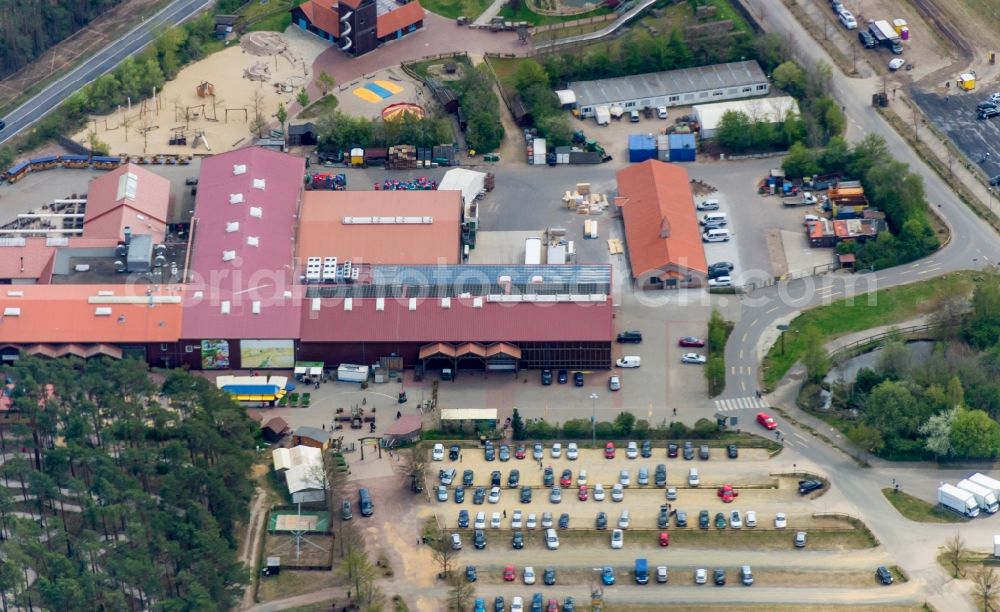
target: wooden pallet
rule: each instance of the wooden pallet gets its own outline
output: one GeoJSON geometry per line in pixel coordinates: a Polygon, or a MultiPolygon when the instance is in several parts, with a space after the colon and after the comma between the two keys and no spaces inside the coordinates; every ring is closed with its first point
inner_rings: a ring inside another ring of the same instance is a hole
{"type": "Polygon", "coordinates": [[[611,239],[607,240],[609,252],[612,255],[623,254],[624,250],[623,246],[623,242],[619,239],[611,239]]]}

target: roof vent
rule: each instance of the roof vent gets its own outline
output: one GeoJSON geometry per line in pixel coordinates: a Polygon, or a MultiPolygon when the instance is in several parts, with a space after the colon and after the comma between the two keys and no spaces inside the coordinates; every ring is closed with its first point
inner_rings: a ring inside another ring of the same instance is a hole
{"type": "Polygon", "coordinates": [[[671,228],[670,223],[666,216],[662,216],[661,220],[659,232],[659,238],[669,238],[671,234],[671,228]]]}
{"type": "Polygon", "coordinates": [[[353,309],[353,298],[345,298],[344,303],[344,310],[347,311],[352,311],[353,309]]]}
{"type": "Polygon", "coordinates": [[[229,200],[231,204],[239,204],[243,203],[244,199],[242,193],[236,193],[234,194],[230,194],[230,198],[229,200]]]}
{"type": "Polygon", "coordinates": [[[251,217],[260,218],[262,217],[262,207],[255,207],[251,206],[249,212],[251,217]]]}
{"type": "Polygon", "coordinates": [[[443,297],[440,301],[441,308],[445,309],[449,309],[451,304],[450,297],[443,297]]]}
{"type": "Polygon", "coordinates": [[[261,310],[261,302],[259,301],[253,301],[252,304],[252,309],[251,309],[253,314],[260,314],[261,310]]]}
{"type": "Polygon", "coordinates": [[[222,257],[223,261],[230,261],[236,258],[236,250],[231,250],[225,251],[224,249],[222,257]]]}
{"type": "Polygon", "coordinates": [[[313,298],[312,300],[311,309],[313,312],[317,312],[320,310],[321,306],[321,299],[319,298],[313,298]]]}
{"type": "Polygon", "coordinates": [[[95,310],[95,316],[112,316],[112,307],[97,307],[95,310]]]}
{"type": "Polygon", "coordinates": [[[226,233],[232,233],[238,231],[240,225],[238,221],[231,222],[226,222],[226,233]]]}
{"type": "Polygon", "coordinates": [[[376,299],[376,311],[384,311],[385,307],[385,298],[383,297],[379,297],[377,298],[376,299]]]}
{"type": "Polygon", "coordinates": [[[193,297],[197,299],[201,299],[203,296],[203,291],[196,291],[193,293],[193,297]]]}
{"type": "Polygon", "coordinates": [[[417,306],[417,299],[412,297],[410,298],[409,299],[408,306],[408,310],[413,311],[415,311],[417,306]]]}
{"type": "Polygon", "coordinates": [[[476,308],[482,308],[483,306],[483,301],[482,297],[475,297],[473,300],[473,307],[476,308]]]}
{"type": "Polygon", "coordinates": [[[227,300],[228,301],[222,301],[220,309],[222,315],[226,315],[230,314],[231,310],[231,302],[227,300]]]}
{"type": "Polygon", "coordinates": [[[241,175],[246,173],[247,169],[246,164],[234,164],[233,169],[233,175],[241,175]]]}
{"type": "Polygon", "coordinates": [[[114,291],[112,290],[99,290],[97,293],[98,296],[107,297],[114,296],[114,291]]]}
{"type": "Polygon", "coordinates": [[[292,297],[292,291],[288,290],[287,290],[283,292],[283,298],[287,299],[291,299],[292,297]]]}
{"type": "Polygon", "coordinates": [[[17,307],[5,307],[3,314],[5,316],[16,317],[21,315],[21,309],[17,307]]]}
{"type": "Polygon", "coordinates": [[[265,179],[253,179],[253,186],[255,189],[264,190],[265,188],[265,179]]]}
{"type": "Polygon", "coordinates": [[[116,202],[125,199],[134,201],[136,197],[136,192],[138,180],[138,176],[130,172],[126,172],[119,177],[117,191],[116,202]]]}
{"type": "Polygon", "coordinates": [[[8,298],[9,297],[23,297],[24,295],[23,291],[7,291],[8,298]]]}
{"type": "Polygon", "coordinates": [[[255,246],[253,247],[259,246],[259,237],[255,236],[247,236],[247,244],[250,246],[255,246]]]}

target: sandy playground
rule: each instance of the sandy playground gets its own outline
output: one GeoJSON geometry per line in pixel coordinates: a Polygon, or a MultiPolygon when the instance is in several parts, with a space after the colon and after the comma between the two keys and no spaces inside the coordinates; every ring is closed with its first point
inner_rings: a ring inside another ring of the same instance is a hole
{"type": "Polygon", "coordinates": [[[255,139],[249,128],[253,113],[255,92],[261,94],[261,111],[271,127],[278,127],[274,116],[280,103],[291,109],[298,91],[312,80],[312,62],[328,46],[315,37],[297,33],[254,32],[244,36],[230,47],[184,69],[153,98],[132,103],[131,111],[124,107],[109,115],[93,117],[89,127],[73,136],[75,141],[86,144],[88,132],[96,127],[98,139],[109,144],[112,154],[177,154],[218,153],[245,146],[255,139]],[[182,136],[186,144],[169,144],[182,136]]]}

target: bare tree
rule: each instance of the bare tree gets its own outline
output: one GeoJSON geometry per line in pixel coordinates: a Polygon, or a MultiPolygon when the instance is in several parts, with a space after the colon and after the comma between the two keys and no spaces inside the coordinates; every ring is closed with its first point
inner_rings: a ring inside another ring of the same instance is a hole
{"type": "Polygon", "coordinates": [[[989,567],[983,566],[978,569],[973,578],[973,584],[974,592],[977,598],[982,604],[982,609],[986,612],[992,612],[998,610],[998,600],[1000,600],[1000,576],[994,567],[989,567]]]}
{"type": "Polygon", "coordinates": [[[264,95],[256,88],[253,92],[250,102],[251,121],[250,122],[250,131],[260,138],[267,123],[264,113],[264,95]]]}
{"type": "Polygon", "coordinates": [[[473,583],[468,582],[463,576],[457,574],[449,577],[450,590],[449,588],[448,601],[449,609],[455,612],[462,612],[469,609],[472,601],[475,595],[475,587],[473,583]]]}
{"type": "Polygon", "coordinates": [[[449,576],[453,567],[457,562],[460,551],[453,549],[449,538],[442,531],[438,530],[430,541],[433,558],[440,568],[439,577],[446,580],[449,576]]]}
{"type": "Polygon", "coordinates": [[[428,461],[426,448],[422,446],[418,445],[406,451],[398,451],[401,453],[403,460],[401,464],[405,476],[418,484],[423,486],[424,476],[428,461]]]}
{"type": "Polygon", "coordinates": [[[953,569],[953,577],[958,578],[963,574],[961,564],[961,560],[967,551],[966,544],[960,533],[956,531],[953,537],[946,540],[944,545],[945,557],[953,569]]]}
{"type": "Polygon", "coordinates": [[[339,573],[342,580],[350,585],[356,593],[360,594],[364,585],[373,585],[376,575],[375,568],[370,562],[364,550],[359,547],[349,549],[341,564],[339,573]]]}

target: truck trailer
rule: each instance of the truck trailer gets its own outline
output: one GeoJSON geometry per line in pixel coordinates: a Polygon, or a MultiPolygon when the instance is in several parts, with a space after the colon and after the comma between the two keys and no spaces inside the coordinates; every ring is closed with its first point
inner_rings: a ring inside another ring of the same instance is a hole
{"type": "Polygon", "coordinates": [[[367,381],[369,377],[369,366],[356,365],[343,363],[339,365],[337,372],[337,380],[341,381],[362,383],[367,381]]]}
{"type": "Polygon", "coordinates": [[[997,496],[999,502],[1000,500],[1000,481],[981,473],[975,473],[968,477],[968,480],[993,491],[995,496],[997,496]]]}
{"type": "Polygon", "coordinates": [[[967,479],[958,482],[956,486],[973,494],[981,510],[991,514],[996,513],[1000,506],[996,496],[992,490],[967,479]]]}
{"type": "Polygon", "coordinates": [[[885,20],[879,20],[869,23],[869,31],[882,46],[890,49],[893,53],[898,55],[903,53],[903,48],[899,36],[893,27],[885,20]]]}
{"type": "Polygon", "coordinates": [[[950,484],[945,483],[940,486],[937,491],[938,501],[941,505],[958,513],[968,518],[973,518],[978,516],[980,510],[979,505],[973,494],[950,484]]]}

